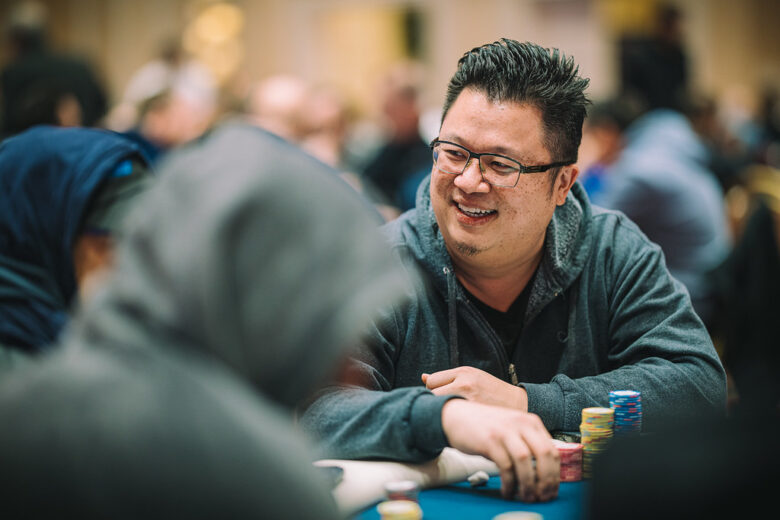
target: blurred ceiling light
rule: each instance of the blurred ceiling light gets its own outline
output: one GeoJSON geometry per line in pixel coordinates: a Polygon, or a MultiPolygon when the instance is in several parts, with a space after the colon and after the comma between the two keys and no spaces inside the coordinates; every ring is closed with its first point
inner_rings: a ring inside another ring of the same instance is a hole
{"type": "Polygon", "coordinates": [[[244,16],[241,10],[237,6],[227,3],[218,3],[205,8],[198,16],[192,25],[192,27],[197,39],[211,43],[220,43],[238,36],[243,28],[244,22],[244,16]]]}
{"type": "Polygon", "coordinates": [[[244,54],[240,39],[245,21],[244,13],[238,6],[227,2],[217,2],[209,5],[201,10],[185,29],[183,37],[183,44],[185,49],[195,56],[211,70],[218,82],[222,83],[239,69],[244,54]]]}

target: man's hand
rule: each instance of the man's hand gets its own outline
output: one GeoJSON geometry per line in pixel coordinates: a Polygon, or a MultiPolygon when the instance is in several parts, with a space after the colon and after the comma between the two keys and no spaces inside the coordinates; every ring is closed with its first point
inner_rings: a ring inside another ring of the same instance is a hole
{"type": "Polygon", "coordinates": [[[456,368],[422,375],[422,380],[426,387],[436,395],[459,395],[469,400],[491,405],[502,406],[522,411],[528,411],[527,394],[524,388],[513,385],[497,378],[488,373],[473,367],[462,366],[456,368]]]}
{"type": "Polygon", "coordinates": [[[509,499],[517,497],[527,502],[551,500],[557,496],[560,479],[560,461],[559,454],[541,420],[536,415],[500,407],[491,406],[460,399],[450,399],[442,408],[442,426],[450,446],[466,453],[480,455],[490,459],[499,467],[502,486],[502,495],[509,499]]]}

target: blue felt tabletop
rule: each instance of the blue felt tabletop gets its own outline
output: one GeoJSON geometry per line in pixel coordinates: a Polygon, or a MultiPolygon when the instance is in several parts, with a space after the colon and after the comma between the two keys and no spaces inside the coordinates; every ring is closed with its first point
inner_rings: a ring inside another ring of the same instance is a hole
{"type": "MultiPolygon", "coordinates": [[[[422,491],[419,495],[419,502],[422,509],[424,520],[489,520],[501,513],[512,511],[531,511],[541,514],[545,520],[579,520],[585,517],[583,504],[587,483],[583,482],[561,483],[558,498],[549,502],[541,503],[528,503],[504,500],[500,495],[500,478],[492,477],[485,486],[473,488],[466,482],[422,491]]],[[[353,518],[356,520],[377,520],[381,517],[374,506],[373,506],[353,518]]]]}

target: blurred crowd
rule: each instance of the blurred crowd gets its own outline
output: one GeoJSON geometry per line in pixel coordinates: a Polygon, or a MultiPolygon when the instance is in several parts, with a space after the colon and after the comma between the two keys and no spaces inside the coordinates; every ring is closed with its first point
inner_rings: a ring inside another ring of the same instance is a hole
{"type": "MultiPolygon", "coordinates": [[[[768,85],[759,92],[735,92],[719,97],[692,92],[689,57],[682,43],[683,15],[673,8],[660,10],[657,32],[650,37],[627,39],[620,44],[620,84],[613,98],[595,100],[587,118],[579,158],[580,180],[595,204],[625,212],[663,250],[671,273],[688,288],[695,307],[710,331],[731,374],[733,398],[778,399],[778,328],[780,280],[780,113],[778,85],[768,85]]],[[[239,119],[265,129],[331,167],[372,203],[387,222],[414,206],[417,188],[430,172],[432,163],[429,141],[437,129],[426,128],[429,110],[423,106],[424,67],[416,62],[400,63],[387,70],[376,90],[376,117],[359,115],[344,94],[332,86],[287,74],[271,75],[240,90],[222,88],[206,67],[188,54],[173,40],[132,75],[123,92],[111,96],[87,61],[48,45],[44,13],[30,7],[15,11],[6,24],[7,61],[0,76],[0,133],[6,139],[37,125],[97,127],[116,131],[137,145],[152,171],[172,152],[200,139],[226,121],[239,119]]]]}

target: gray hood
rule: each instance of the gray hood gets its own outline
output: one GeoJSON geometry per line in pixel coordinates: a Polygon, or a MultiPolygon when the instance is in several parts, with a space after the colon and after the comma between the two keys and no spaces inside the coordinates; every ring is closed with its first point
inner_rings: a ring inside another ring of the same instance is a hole
{"type": "Polygon", "coordinates": [[[402,292],[404,280],[376,229],[377,222],[360,197],[330,169],[272,135],[246,124],[225,124],[197,144],[176,155],[162,167],[158,185],[130,218],[126,241],[120,246],[116,273],[68,333],[74,348],[97,346],[113,348],[166,348],[194,351],[219,360],[246,379],[269,398],[285,406],[294,406],[329,375],[347,347],[355,344],[379,305],[394,301],[402,292]]]}

